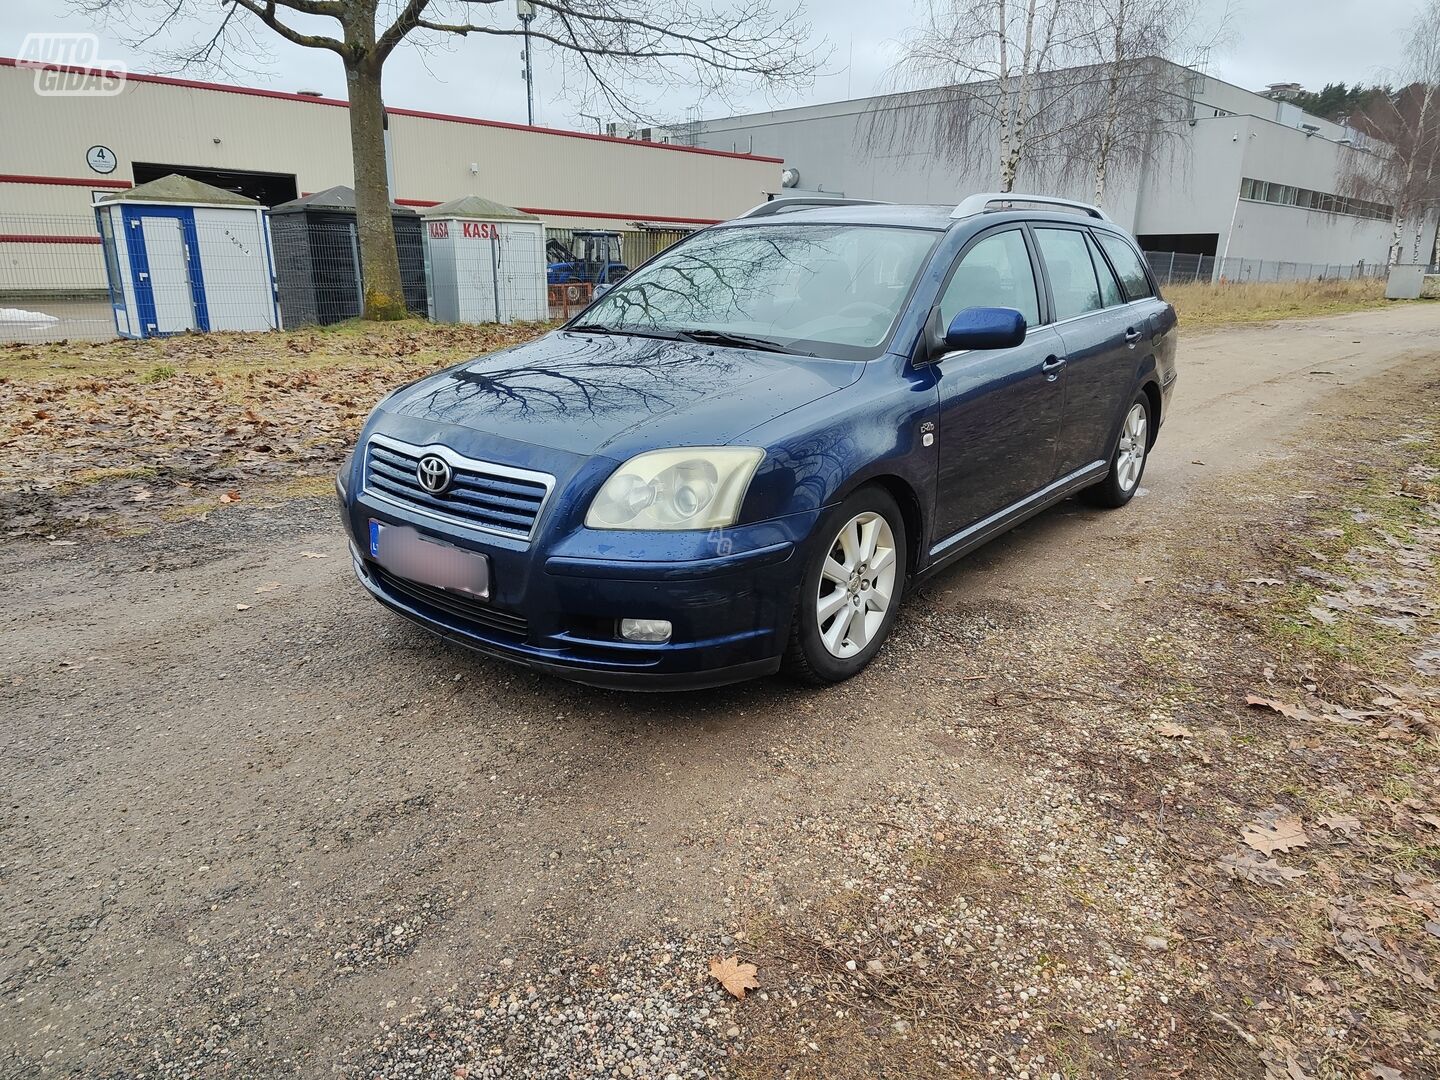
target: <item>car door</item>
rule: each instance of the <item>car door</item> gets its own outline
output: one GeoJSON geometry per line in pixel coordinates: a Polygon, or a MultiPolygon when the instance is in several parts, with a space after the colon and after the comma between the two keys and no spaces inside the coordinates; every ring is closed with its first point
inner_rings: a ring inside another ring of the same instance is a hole
{"type": "Polygon", "coordinates": [[[1056,478],[1067,476],[1108,458],[1110,437],[1135,382],[1136,363],[1130,346],[1140,335],[1119,284],[1089,230],[1081,225],[1046,224],[1032,226],[1046,275],[1057,328],[1066,352],[1064,419],[1058,441],[1056,478]]]}
{"type": "Polygon", "coordinates": [[[1047,485],[1053,477],[1064,399],[1064,343],[1053,327],[1043,324],[1038,268],[1024,227],[1017,224],[979,234],[961,253],[939,300],[940,325],[945,328],[959,311],[974,306],[1008,307],[1022,312],[1029,328],[1023,344],[1008,349],[952,352],[935,360],[939,393],[938,468],[934,535],[941,540],[1008,508],[1047,485]]]}
{"type": "Polygon", "coordinates": [[[1164,367],[1174,359],[1176,322],[1173,308],[1159,296],[1152,275],[1148,270],[1138,249],[1127,239],[1109,231],[1096,229],[1093,234],[1116,276],[1130,309],[1126,331],[1132,350],[1138,354],[1137,370],[1153,357],[1164,367]]]}

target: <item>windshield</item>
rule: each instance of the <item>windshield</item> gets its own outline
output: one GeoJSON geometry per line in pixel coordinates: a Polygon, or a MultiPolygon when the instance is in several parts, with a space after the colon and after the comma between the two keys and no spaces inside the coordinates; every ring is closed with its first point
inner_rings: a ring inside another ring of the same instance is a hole
{"type": "Polygon", "coordinates": [[[702,233],[664,253],[613,288],[587,310],[573,329],[683,337],[693,334],[705,341],[856,359],[872,357],[889,336],[918,273],[939,235],[930,231],[859,225],[771,224],[714,229],[702,233]]]}

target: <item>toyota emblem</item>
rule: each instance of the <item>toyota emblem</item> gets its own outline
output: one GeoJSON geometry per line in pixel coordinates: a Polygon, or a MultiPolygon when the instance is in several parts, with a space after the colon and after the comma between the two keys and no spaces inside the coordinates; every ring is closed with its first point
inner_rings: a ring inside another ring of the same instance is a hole
{"type": "Polygon", "coordinates": [[[450,487],[453,477],[452,469],[444,459],[434,454],[428,454],[420,459],[416,468],[417,481],[422,489],[428,493],[438,495],[445,493],[450,487]]]}

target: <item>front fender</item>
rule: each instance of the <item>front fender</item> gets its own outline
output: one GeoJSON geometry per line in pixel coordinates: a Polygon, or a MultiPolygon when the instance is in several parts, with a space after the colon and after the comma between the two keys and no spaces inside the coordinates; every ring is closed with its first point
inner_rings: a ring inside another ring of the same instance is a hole
{"type": "Polygon", "coordinates": [[[903,358],[887,355],[866,363],[866,370],[853,385],[778,417],[745,434],[743,442],[766,447],[766,457],[748,492],[741,520],[755,521],[832,507],[861,485],[876,479],[897,480],[911,490],[921,511],[922,531],[928,526],[938,466],[936,444],[924,445],[922,425],[935,422],[938,414],[938,391],[933,373],[928,367],[912,370],[903,358]]]}

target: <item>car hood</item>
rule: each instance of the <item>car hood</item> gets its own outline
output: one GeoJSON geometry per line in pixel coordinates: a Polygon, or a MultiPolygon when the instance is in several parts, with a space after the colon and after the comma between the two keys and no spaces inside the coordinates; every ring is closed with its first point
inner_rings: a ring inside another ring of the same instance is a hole
{"type": "Polygon", "coordinates": [[[864,363],[729,348],[661,339],[558,331],[523,345],[470,361],[405,387],[381,404],[383,411],[412,420],[461,426],[501,438],[578,454],[623,458],[656,446],[725,445],[758,425],[855,382],[864,363]]]}

